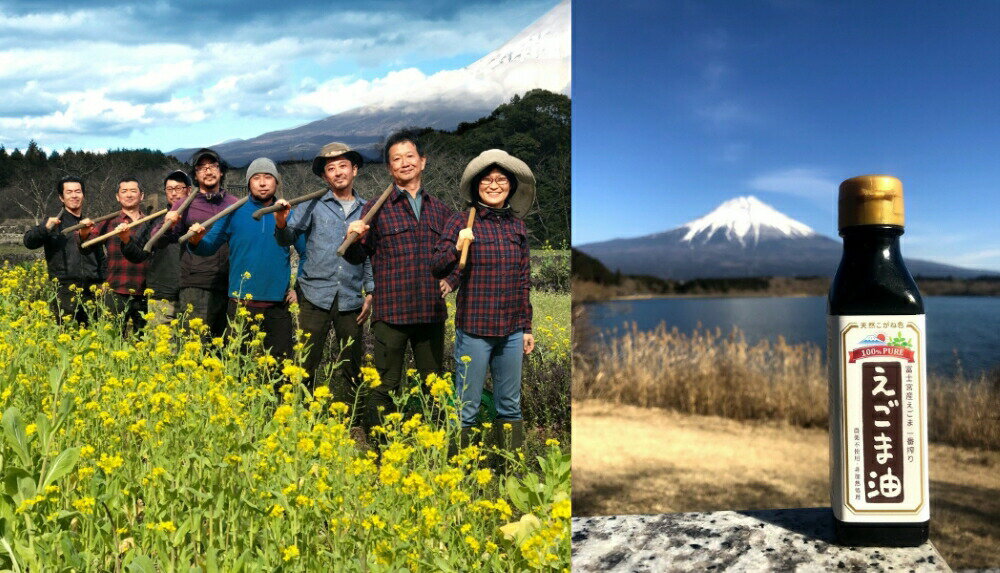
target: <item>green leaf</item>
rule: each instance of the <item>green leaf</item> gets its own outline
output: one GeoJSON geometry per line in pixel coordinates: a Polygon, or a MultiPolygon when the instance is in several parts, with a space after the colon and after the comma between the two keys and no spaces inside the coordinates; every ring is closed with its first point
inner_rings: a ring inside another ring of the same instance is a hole
{"type": "Polygon", "coordinates": [[[131,573],[157,573],[156,568],[152,560],[147,555],[137,554],[128,565],[128,571],[131,573]]]}
{"type": "Polygon", "coordinates": [[[71,447],[65,449],[57,456],[48,472],[41,486],[43,490],[48,486],[53,484],[57,480],[73,470],[80,457],[80,447],[71,447]]]}
{"type": "Polygon", "coordinates": [[[5,412],[0,423],[3,427],[3,431],[8,443],[11,447],[20,458],[25,468],[31,467],[31,459],[28,453],[25,426],[21,418],[19,410],[15,407],[10,407],[5,412]]]}
{"type": "Polygon", "coordinates": [[[208,547],[206,554],[206,564],[205,573],[218,573],[218,567],[216,553],[216,549],[213,547],[208,547]]]}

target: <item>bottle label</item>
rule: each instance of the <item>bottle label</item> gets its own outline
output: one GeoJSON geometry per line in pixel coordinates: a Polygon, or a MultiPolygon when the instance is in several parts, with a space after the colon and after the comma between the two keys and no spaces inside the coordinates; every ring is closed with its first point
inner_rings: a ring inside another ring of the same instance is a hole
{"type": "Polygon", "coordinates": [[[830,380],[831,500],[836,518],[846,522],[921,522],[929,520],[929,508],[926,413],[925,315],[864,316],[829,316],[828,321],[830,380]]]}

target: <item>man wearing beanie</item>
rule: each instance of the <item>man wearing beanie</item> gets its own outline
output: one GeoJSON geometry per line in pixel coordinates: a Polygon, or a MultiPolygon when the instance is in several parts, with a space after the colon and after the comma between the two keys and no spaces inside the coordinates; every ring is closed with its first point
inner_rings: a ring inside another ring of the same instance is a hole
{"type": "MultiPolygon", "coordinates": [[[[253,212],[273,204],[281,180],[276,165],[268,158],[257,158],[247,169],[246,180],[250,193],[248,200],[233,212],[217,221],[208,230],[199,223],[193,223],[189,229],[195,233],[190,240],[191,249],[197,256],[211,256],[228,243],[228,291],[230,295],[228,303],[228,317],[234,318],[239,307],[244,307],[253,315],[261,316],[260,330],[265,333],[264,344],[277,359],[292,357],[294,325],[288,306],[294,300],[294,292],[290,290],[291,269],[289,246],[279,246],[274,240],[275,219],[273,214],[264,215],[259,221],[253,218],[253,212]]],[[[295,245],[298,251],[303,252],[305,240],[295,245]]]]}
{"type": "MultiPolygon", "coordinates": [[[[289,245],[298,240],[305,240],[305,261],[299,265],[297,288],[300,307],[299,323],[304,332],[308,333],[310,348],[305,364],[311,387],[318,386],[317,373],[332,325],[334,332],[336,349],[350,340],[341,357],[346,360],[334,374],[330,384],[334,398],[351,406],[364,403],[359,397],[363,325],[370,312],[373,287],[371,264],[366,258],[358,264],[350,264],[335,253],[346,236],[348,223],[359,219],[365,202],[354,192],[353,183],[363,162],[362,156],[345,144],[334,142],[323,147],[313,161],[313,172],[326,183],[328,191],[320,197],[299,205],[289,214],[287,201],[278,200],[286,209],[276,212],[275,238],[280,245],[289,245]]],[[[350,414],[354,426],[362,426],[361,416],[355,414],[352,407],[350,414]]]]}
{"type": "MultiPolygon", "coordinates": [[[[222,336],[225,330],[228,295],[228,248],[224,244],[211,256],[201,256],[182,248],[179,300],[179,309],[182,313],[189,305],[193,308],[189,318],[200,318],[208,325],[213,336],[222,336]]],[[[163,236],[168,242],[175,242],[188,231],[192,223],[202,223],[238,200],[224,189],[224,177],[228,167],[214,150],[203,148],[192,156],[192,176],[198,187],[197,195],[183,214],[176,211],[182,203],[172,204],[171,211],[164,216],[163,223],[170,228],[163,236]]]]}
{"type": "MultiPolygon", "coordinates": [[[[153,316],[148,323],[149,327],[168,323],[175,318],[178,304],[181,252],[181,245],[160,240],[149,253],[143,249],[157,223],[155,220],[139,226],[133,238],[131,229],[127,229],[118,234],[121,245],[121,250],[126,259],[134,263],[141,263],[148,260],[146,275],[146,284],[148,296],[147,307],[153,316]]],[[[183,202],[191,191],[192,181],[188,174],[179,169],[168,173],[164,180],[164,189],[168,206],[183,202]]]]}

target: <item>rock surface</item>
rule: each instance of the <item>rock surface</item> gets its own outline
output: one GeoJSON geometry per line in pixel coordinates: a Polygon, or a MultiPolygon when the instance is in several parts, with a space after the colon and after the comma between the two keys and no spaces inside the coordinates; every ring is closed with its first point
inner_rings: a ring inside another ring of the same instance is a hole
{"type": "Polygon", "coordinates": [[[797,509],[625,516],[574,517],[572,544],[573,571],[910,571],[947,571],[951,570],[930,542],[915,548],[842,547],[833,543],[833,519],[829,508],[797,509]]]}

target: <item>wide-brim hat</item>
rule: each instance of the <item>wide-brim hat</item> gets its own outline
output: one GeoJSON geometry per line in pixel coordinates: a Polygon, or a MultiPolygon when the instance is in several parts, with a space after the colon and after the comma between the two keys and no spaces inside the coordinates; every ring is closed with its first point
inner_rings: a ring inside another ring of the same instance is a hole
{"type": "Polygon", "coordinates": [[[530,209],[534,201],[536,186],[536,180],[531,170],[526,163],[503,150],[497,149],[491,149],[483,152],[469,162],[464,171],[461,180],[460,189],[471,194],[475,200],[478,195],[478,184],[476,191],[472,190],[473,179],[482,171],[492,166],[498,166],[511,173],[517,179],[517,187],[507,199],[513,215],[523,219],[530,209]]]}
{"type": "Polygon", "coordinates": [[[358,152],[354,150],[347,144],[339,142],[333,142],[324,146],[315,157],[312,164],[312,171],[316,176],[323,177],[325,165],[328,160],[343,156],[348,159],[357,167],[362,167],[364,160],[362,155],[358,152]]]}

